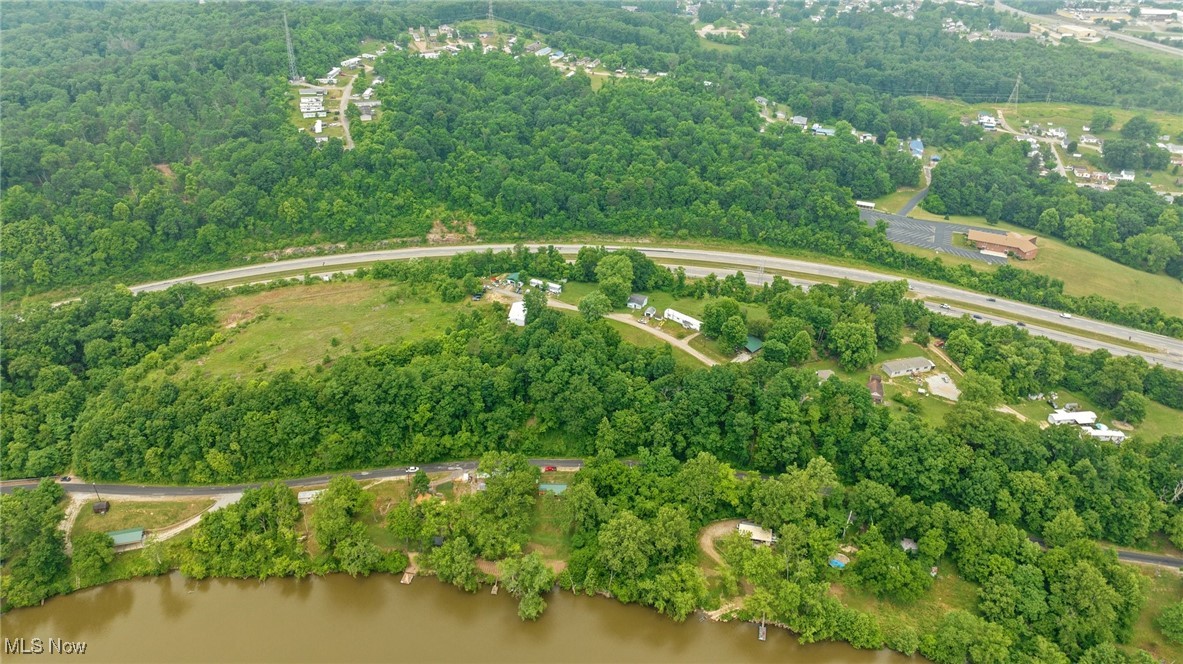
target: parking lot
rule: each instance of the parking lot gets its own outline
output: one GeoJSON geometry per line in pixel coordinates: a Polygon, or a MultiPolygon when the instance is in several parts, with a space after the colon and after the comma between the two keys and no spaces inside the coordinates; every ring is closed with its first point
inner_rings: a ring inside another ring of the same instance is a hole
{"type": "Polygon", "coordinates": [[[953,235],[958,233],[963,234],[971,229],[992,232],[989,229],[945,222],[925,221],[899,215],[860,209],[860,217],[871,227],[881,220],[887,224],[887,236],[890,241],[919,247],[992,264],[1007,264],[1007,258],[982,254],[976,250],[953,245],[953,235]]]}

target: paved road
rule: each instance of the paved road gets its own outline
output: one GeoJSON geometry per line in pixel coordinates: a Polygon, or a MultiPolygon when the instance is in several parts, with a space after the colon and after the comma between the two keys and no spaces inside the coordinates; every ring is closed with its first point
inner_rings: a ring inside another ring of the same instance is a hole
{"type": "MultiPolygon", "coordinates": [[[[904,206],[899,209],[896,214],[903,216],[908,215],[924,198],[927,194],[929,189],[927,186],[919,191],[904,204],[904,206]]],[[[926,168],[926,175],[927,177],[929,172],[926,168]]]]}
{"type": "MultiPolygon", "coordinates": [[[[1131,350],[1121,346],[1064,333],[1074,345],[1088,349],[1102,347],[1120,355],[1137,354],[1152,362],[1183,371],[1183,340],[1080,317],[1061,319],[1058,312],[1034,305],[998,298],[996,302],[989,302],[988,296],[949,285],[909,279],[913,291],[920,297],[938,297],[957,302],[1013,312],[1017,315],[1116,338],[1126,336],[1128,340],[1154,348],[1154,351],[1131,350]]],[[[418,247],[292,259],[210,272],[132,286],[132,292],[159,291],[180,283],[210,285],[224,282],[266,278],[277,273],[308,271],[329,272],[335,266],[415,258],[446,257],[460,253],[485,250],[502,251],[513,247],[508,244],[483,244],[418,247]]],[[[902,278],[862,269],[823,264],[788,258],[699,249],[632,246],[658,262],[669,265],[708,264],[721,266],[711,271],[722,273],[725,269],[741,270],[750,276],[763,269],[778,270],[865,283],[897,280],[902,278]]],[[[556,249],[567,255],[575,255],[583,244],[553,244],[556,249]]],[[[1032,325],[1029,329],[1034,335],[1043,333],[1032,325]]],[[[548,246],[532,244],[526,246],[532,248],[548,246]]],[[[610,250],[618,246],[606,245],[610,250]]]]}
{"type": "Polygon", "coordinates": [[[989,264],[1007,264],[1008,258],[983,254],[974,249],[956,246],[953,241],[953,234],[963,234],[971,229],[993,232],[989,229],[960,224],[920,220],[905,216],[903,210],[899,215],[869,210],[860,210],[860,217],[870,226],[875,226],[879,220],[887,223],[887,237],[890,241],[933,250],[937,252],[985,262],[989,264]]]}
{"type": "Polygon", "coordinates": [[[1063,25],[1071,25],[1087,27],[1096,31],[1098,35],[1115,39],[1172,55],[1183,56],[1183,49],[1146,40],[1119,32],[1112,31],[1095,24],[1075,21],[1056,14],[1050,15],[1037,15],[1021,11],[996,0],[995,5],[996,10],[1007,11],[1037,22],[1054,26],[1063,25]]]}

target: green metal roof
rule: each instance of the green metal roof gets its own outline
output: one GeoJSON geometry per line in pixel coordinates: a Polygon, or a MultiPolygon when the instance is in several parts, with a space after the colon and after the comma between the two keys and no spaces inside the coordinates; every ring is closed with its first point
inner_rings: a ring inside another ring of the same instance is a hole
{"type": "Polygon", "coordinates": [[[744,348],[750,353],[754,353],[760,350],[764,344],[761,340],[753,336],[748,336],[744,348]]]}
{"type": "Polygon", "coordinates": [[[114,546],[120,546],[140,543],[144,537],[144,528],[132,528],[105,533],[114,541],[114,546]]]}

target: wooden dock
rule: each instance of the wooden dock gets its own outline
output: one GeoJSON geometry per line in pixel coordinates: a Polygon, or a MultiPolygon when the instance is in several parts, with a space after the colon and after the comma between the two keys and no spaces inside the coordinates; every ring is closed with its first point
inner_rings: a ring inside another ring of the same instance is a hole
{"type": "Polygon", "coordinates": [[[499,588],[498,584],[494,584],[492,588],[491,593],[493,595],[497,595],[498,593],[499,588]]]}
{"type": "Polygon", "coordinates": [[[402,576],[401,583],[404,584],[410,584],[413,580],[415,576],[415,572],[407,572],[402,576]]]}
{"type": "Polygon", "coordinates": [[[758,627],[758,639],[761,641],[766,641],[767,635],[766,625],[762,622],[758,627]]]}

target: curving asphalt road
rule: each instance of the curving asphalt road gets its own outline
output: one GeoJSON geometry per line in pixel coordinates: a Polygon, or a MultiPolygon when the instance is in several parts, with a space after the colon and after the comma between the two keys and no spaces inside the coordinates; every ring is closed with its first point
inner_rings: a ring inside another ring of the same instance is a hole
{"type": "MultiPolygon", "coordinates": [[[[1156,349],[1154,351],[1134,350],[1123,346],[1066,332],[1028,325],[1029,332],[1089,350],[1104,348],[1116,355],[1139,355],[1152,363],[1183,370],[1183,341],[1114,324],[1079,317],[1061,318],[1059,313],[1042,307],[986,295],[938,283],[908,279],[912,289],[918,297],[937,297],[967,305],[1009,311],[1021,316],[1116,339],[1126,335],[1128,340],[1156,349]]],[[[500,251],[512,248],[510,244],[432,246],[364,252],[292,259],[210,272],[132,286],[135,293],[162,290],[182,282],[206,285],[255,279],[263,280],[275,274],[304,271],[326,273],[336,266],[355,266],[360,263],[423,258],[440,258],[466,252],[491,250],[500,251]]],[[[704,264],[721,266],[710,271],[722,274],[729,270],[742,270],[750,281],[759,282],[759,275],[768,270],[863,282],[895,281],[904,278],[863,269],[808,262],[803,260],[732,252],[670,247],[633,246],[638,250],[662,264],[698,266],[704,264]]],[[[578,244],[553,244],[561,253],[573,255],[584,245],[578,244]]],[[[549,246],[544,244],[525,245],[534,248],[549,246]]],[[[999,323],[1015,322],[996,317],[999,323]]],[[[610,248],[624,248],[606,244],[610,248]]]]}

